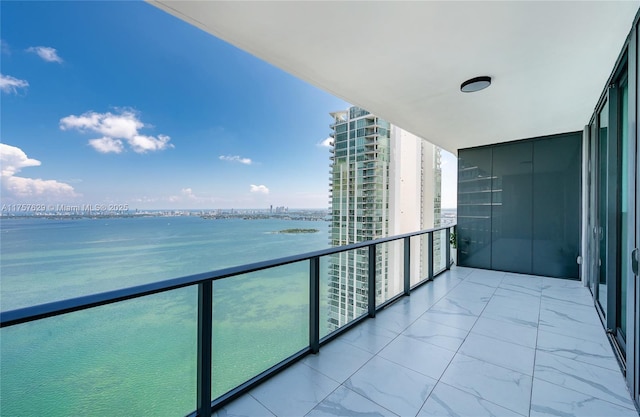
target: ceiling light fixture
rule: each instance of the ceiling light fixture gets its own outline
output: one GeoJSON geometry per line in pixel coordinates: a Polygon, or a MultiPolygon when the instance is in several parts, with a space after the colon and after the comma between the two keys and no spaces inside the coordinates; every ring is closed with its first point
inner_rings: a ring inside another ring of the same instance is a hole
{"type": "Polygon", "coordinates": [[[480,76],[468,80],[462,83],[460,88],[462,92],[468,93],[473,92],[479,91],[484,89],[491,85],[491,77],[487,76],[480,76]]]}

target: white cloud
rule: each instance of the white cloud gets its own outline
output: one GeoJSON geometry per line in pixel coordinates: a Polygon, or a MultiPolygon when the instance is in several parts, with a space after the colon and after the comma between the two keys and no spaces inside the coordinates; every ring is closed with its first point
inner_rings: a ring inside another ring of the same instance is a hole
{"type": "Polygon", "coordinates": [[[3,191],[11,196],[18,198],[40,197],[50,199],[56,199],[77,196],[72,186],[53,180],[34,179],[30,178],[16,177],[2,177],[2,185],[3,191]]]}
{"type": "Polygon", "coordinates": [[[122,110],[119,114],[88,112],[78,116],[72,115],[60,119],[60,129],[65,130],[77,130],[81,132],[95,132],[104,136],[99,139],[93,139],[88,142],[96,150],[103,153],[111,152],[118,153],[124,151],[124,140],[135,153],[145,153],[151,151],[158,151],[174,147],[170,142],[170,137],[166,135],[151,136],[140,134],[139,130],[145,127],[144,123],[140,120],[137,113],[131,110],[122,110]]]}
{"type": "Polygon", "coordinates": [[[93,139],[89,140],[89,145],[93,147],[96,150],[101,153],[121,153],[123,150],[123,144],[121,140],[108,137],[107,136],[97,139],[93,139]]]}
{"type": "Polygon", "coordinates": [[[17,94],[19,88],[25,88],[29,86],[29,83],[25,80],[18,79],[14,77],[0,74],[0,91],[10,94],[17,94]]]}
{"type": "Polygon", "coordinates": [[[182,188],[179,195],[172,195],[165,199],[172,203],[177,203],[186,204],[192,206],[194,204],[199,205],[214,201],[214,199],[206,196],[198,195],[194,192],[192,188],[182,188]]]}
{"type": "Polygon", "coordinates": [[[181,190],[182,195],[190,199],[195,199],[197,198],[192,189],[190,188],[185,188],[181,190]]]}
{"type": "Polygon", "coordinates": [[[324,147],[329,148],[333,146],[334,140],[332,137],[327,137],[327,138],[323,140],[318,143],[317,144],[318,147],[324,147]]]}
{"type": "Polygon", "coordinates": [[[23,169],[22,168],[29,167],[40,166],[41,162],[35,159],[29,158],[20,148],[5,144],[0,143],[0,160],[2,168],[0,172],[0,179],[2,191],[4,195],[10,198],[20,198],[37,197],[49,199],[74,197],[78,196],[71,185],[53,180],[34,179],[14,176],[23,169]]]}
{"type": "Polygon", "coordinates": [[[19,148],[2,143],[0,143],[0,161],[2,162],[1,173],[3,177],[7,176],[12,176],[21,171],[23,167],[40,166],[41,162],[35,159],[28,158],[26,154],[19,148]]]}
{"type": "Polygon", "coordinates": [[[173,145],[168,143],[170,141],[170,137],[165,135],[158,135],[158,138],[151,136],[140,135],[136,135],[128,141],[133,150],[138,153],[144,153],[148,151],[154,151],[163,150],[169,147],[173,147],[173,145]]]}
{"type": "Polygon", "coordinates": [[[250,187],[250,192],[254,193],[265,194],[269,194],[269,189],[264,185],[257,185],[251,184],[250,187]]]}
{"type": "Polygon", "coordinates": [[[60,120],[60,126],[62,130],[75,129],[82,131],[93,131],[109,137],[132,139],[144,125],[137,117],[135,113],[131,111],[124,111],[120,114],[87,112],[79,116],[72,115],[65,117],[60,120]]]}
{"type": "Polygon", "coordinates": [[[57,53],[56,49],[51,47],[38,46],[36,47],[31,47],[26,50],[30,52],[36,53],[39,57],[48,62],[52,62],[61,63],[63,62],[62,58],[57,53]]]}
{"type": "Polygon", "coordinates": [[[237,155],[235,156],[228,155],[228,156],[221,155],[218,159],[231,162],[238,162],[246,165],[250,165],[254,162],[249,158],[244,158],[237,155]]]}

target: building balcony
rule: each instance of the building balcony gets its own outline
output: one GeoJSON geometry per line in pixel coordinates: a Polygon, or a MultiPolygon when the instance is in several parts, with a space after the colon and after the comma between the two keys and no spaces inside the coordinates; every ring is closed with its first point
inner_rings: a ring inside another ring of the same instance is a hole
{"type": "Polygon", "coordinates": [[[375,317],[342,334],[314,355],[310,355],[220,410],[218,415],[333,416],[390,415],[406,416],[559,415],[638,416],[620,369],[594,307],[590,292],[581,282],[459,267],[452,268],[381,311],[375,317]]]}
{"type": "MultiPolygon", "coordinates": [[[[61,367],[55,347],[47,341],[57,336],[49,325],[61,324],[87,335],[82,349],[72,346],[77,361],[91,364],[95,358],[113,358],[105,368],[70,369],[68,378],[78,381],[78,396],[97,387],[86,382],[89,377],[101,383],[97,389],[127,396],[83,397],[69,415],[84,415],[88,409],[110,414],[114,401],[146,404],[151,415],[169,414],[149,403],[142,390],[162,380],[175,381],[165,406],[181,396],[179,409],[190,416],[218,415],[323,416],[370,415],[638,416],[629,388],[638,402],[638,242],[640,242],[637,175],[640,172],[640,136],[637,134],[640,13],[636,2],[480,2],[466,5],[463,11],[455,2],[380,3],[372,18],[379,23],[408,24],[408,31],[367,31],[373,20],[351,18],[360,11],[360,3],[253,3],[249,14],[243,2],[151,2],[318,86],[364,106],[455,153],[496,144],[496,141],[514,141],[511,153],[503,142],[487,160],[498,170],[510,167],[512,212],[520,215],[506,218],[508,200],[497,175],[475,177],[463,171],[457,189],[467,193],[489,189],[505,194],[497,201],[482,204],[460,201],[458,255],[467,254],[474,244],[490,266],[496,253],[522,255],[506,232],[504,238],[495,223],[521,226],[525,217],[532,220],[526,231],[544,229],[521,210],[530,194],[523,185],[533,184],[534,165],[515,160],[524,138],[548,139],[551,134],[582,134],[578,150],[562,161],[576,161],[579,181],[565,189],[579,191],[574,209],[549,210],[548,187],[538,192],[545,218],[575,220],[580,251],[563,251],[584,281],[449,266],[449,246],[434,248],[436,235],[448,242],[449,229],[425,231],[206,273],[1,313],[2,344],[20,338],[31,341],[19,359],[39,371],[20,395],[8,398],[17,381],[7,378],[8,361],[2,363],[2,407],[25,403],[31,413],[48,411],[38,403],[38,390],[51,389],[54,383],[46,370],[61,367]],[[324,283],[330,270],[349,271],[332,260],[344,251],[367,257],[366,306],[361,292],[356,303],[326,307],[335,297],[324,283]],[[615,334],[623,300],[628,317],[627,383],[605,328],[615,334]],[[404,244],[401,256],[389,257],[389,287],[376,288],[376,248],[404,244]],[[169,331],[150,334],[145,322],[138,328],[118,318],[121,309],[137,309],[137,318],[166,314],[169,331]],[[496,74],[492,89],[472,95],[463,94],[458,87],[470,75],[496,74]],[[149,361],[159,371],[145,373],[138,385],[118,378],[117,368],[149,361]],[[252,300],[222,318],[214,312],[231,291],[247,291],[252,300]],[[383,44],[387,61],[403,64],[363,72],[361,65],[335,65],[335,62],[365,62],[383,44]],[[344,41],[344,32],[326,30],[327,19],[353,33],[366,33],[357,48],[334,48],[344,41]],[[105,319],[125,330],[122,339],[100,344],[105,319]],[[183,352],[163,352],[165,337],[186,339],[183,352]],[[149,350],[142,352],[128,351],[127,338],[146,337],[149,350]],[[426,261],[407,249],[417,240],[428,255],[426,261]],[[221,325],[235,331],[233,340],[215,336],[221,325]],[[274,352],[265,362],[255,362],[255,352],[274,352]],[[263,290],[277,291],[275,310],[263,290]],[[487,242],[505,244],[494,251],[482,251],[487,242]],[[407,51],[430,50],[418,60],[407,51]],[[287,285],[276,286],[274,277],[287,279],[287,285]],[[345,323],[330,315],[343,310],[345,323]],[[171,299],[170,309],[156,301],[171,299]],[[532,172],[521,182],[524,167],[532,172]],[[230,361],[221,352],[238,354],[230,361]],[[480,59],[469,60],[481,48],[480,59]],[[285,312],[295,319],[284,323],[285,312]]],[[[563,176],[541,169],[547,181],[539,184],[560,184],[563,176]]],[[[377,151],[366,151],[365,167],[376,168],[377,151]]],[[[347,116],[335,116],[330,128],[337,128],[347,116]]],[[[372,230],[359,230],[359,237],[372,238],[372,230]]],[[[565,230],[543,221],[554,234],[565,230]]],[[[544,159],[536,168],[553,166],[544,159]]],[[[363,191],[366,200],[378,194],[363,191]]]]}
{"type": "MultiPolygon", "coordinates": [[[[154,302],[160,295],[196,305],[197,323],[177,321],[182,334],[191,340],[184,352],[162,352],[162,343],[150,342],[154,351],[120,354],[118,361],[156,361],[156,355],[169,355],[170,361],[162,362],[168,377],[186,378],[192,368],[197,385],[178,389],[182,400],[190,398],[198,404],[189,416],[230,415],[320,416],[331,415],[344,416],[365,414],[426,416],[450,413],[473,416],[488,412],[494,415],[568,415],[637,416],[618,363],[593,304],[589,290],[579,281],[450,266],[450,245],[444,250],[434,242],[448,242],[453,225],[201,274],[1,313],[3,337],[26,335],[47,338],[60,320],[76,331],[89,331],[107,308],[113,313],[134,307],[141,317],[157,313],[154,302]],[[274,277],[289,276],[284,294],[296,288],[305,296],[292,304],[273,304],[261,295],[274,277]],[[226,318],[215,313],[230,291],[252,291],[255,302],[226,318]],[[360,281],[348,287],[331,280],[331,275],[349,270],[338,266],[338,255],[358,256],[360,281]],[[269,317],[270,331],[249,332],[256,324],[256,310],[269,317]],[[253,363],[252,350],[273,350],[278,353],[265,362],[253,363]],[[330,291],[358,287],[358,294],[340,294],[341,306],[322,306],[338,296],[330,291]],[[219,326],[233,326],[236,341],[217,338],[219,326]],[[384,256],[389,274],[383,286],[377,271],[384,256]],[[226,359],[230,346],[244,358],[242,362],[226,359]],[[335,310],[346,312],[347,319],[334,319],[335,310]],[[417,259],[410,256],[413,247],[420,250],[417,259]],[[239,279],[250,287],[235,287],[239,279]],[[392,264],[393,252],[401,262],[392,264]]],[[[23,357],[44,367],[30,387],[52,384],[46,370],[55,367],[55,348],[26,350],[23,357]]],[[[79,356],[72,375],[80,383],[94,377],[93,361],[79,356]]],[[[151,373],[145,376],[152,387],[161,376],[151,373]]],[[[109,399],[102,399],[96,406],[109,411],[109,399]]],[[[146,401],[133,387],[132,401],[146,401]]],[[[11,385],[10,375],[3,371],[3,384],[11,385]]],[[[124,338],[117,346],[127,352],[128,341],[124,338]]],[[[3,391],[3,407],[11,401],[3,391]]],[[[161,340],[166,334],[151,336],[161,340]]]]}

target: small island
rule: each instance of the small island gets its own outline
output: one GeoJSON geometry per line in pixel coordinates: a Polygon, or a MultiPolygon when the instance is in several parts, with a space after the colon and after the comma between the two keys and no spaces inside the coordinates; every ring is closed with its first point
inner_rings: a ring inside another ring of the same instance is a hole
{"type": "Polygon", "coordinates": [[[308,233],[315,233],[320,231],[317,229],[308,229],[298,228],[294,228],[292,229],[287,229],[281,230],[277,233],[284,234],[289,234],[308,233]]]}

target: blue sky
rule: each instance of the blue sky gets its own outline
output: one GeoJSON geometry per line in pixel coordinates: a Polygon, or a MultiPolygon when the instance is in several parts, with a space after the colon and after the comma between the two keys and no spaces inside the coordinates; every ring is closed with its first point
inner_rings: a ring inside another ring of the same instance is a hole
{"type": "MultiPolygon", "coordinates": [[[[329,149],[320,145],[330,132],[328,112],[347,108],[348,103],[303,82],[150,5],[139,2],[2,2],[1,6],[1,83],[2,203],[128,204],[132,208],[264,208],[270,205],[297,208],[324,208],[328,207],[329,149]]],[[[455,161],[446,157],[443,169],[444,187],[450,189],[446,174],[455,161]]],[[[452,206],[450,193],[443,189],[443,207],[452,206]]]]}

